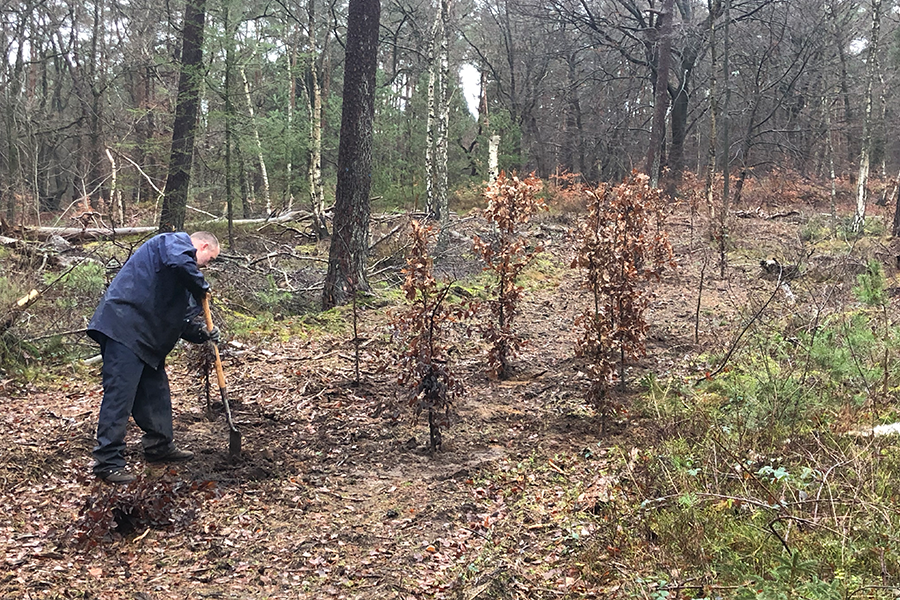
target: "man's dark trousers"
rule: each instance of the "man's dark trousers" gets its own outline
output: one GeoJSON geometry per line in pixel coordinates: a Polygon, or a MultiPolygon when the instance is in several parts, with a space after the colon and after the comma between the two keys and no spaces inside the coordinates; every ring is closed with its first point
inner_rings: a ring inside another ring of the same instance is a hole
{"type": "Polygon", "coordinates": [[[102,374],[104,394],[100,409],[97,437],[98,444],[93,451],[95,462],[93,468],[94,474],[103,475],[125,467],[125,437],[129,416],[133,416],[136,423],[144,432],[142,443],[145,455],[149,459],[164,456],[174,448],[170,389],[163,363],[156,370],[140,360],[136,354],[127,347],[106,336],[101,336],[100,344],[103,361],[102,374]]]}

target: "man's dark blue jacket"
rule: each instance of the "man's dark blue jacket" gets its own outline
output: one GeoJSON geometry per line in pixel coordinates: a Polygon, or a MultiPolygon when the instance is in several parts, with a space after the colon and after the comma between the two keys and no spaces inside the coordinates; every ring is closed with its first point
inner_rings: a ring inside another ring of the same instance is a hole
{"type": "Polygon", "coordinates": [[[190,321],[199,311],[198,305],[210,288],[196,262],[196,251],[188,234],[179,232],[160,234],[145,242],[125,264],[110,285],[88,325],[88,335],[99,342],[102,334],[128,347],[146,364],[157,369],[185,331],[191,327],[190,321]]]}

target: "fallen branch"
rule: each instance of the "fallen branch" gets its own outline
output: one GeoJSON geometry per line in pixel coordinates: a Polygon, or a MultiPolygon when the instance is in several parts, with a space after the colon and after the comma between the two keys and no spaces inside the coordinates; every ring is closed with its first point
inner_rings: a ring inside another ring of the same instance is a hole
{"type": "MultiPolygon", "coordinates": [[[[103,239],[115,236],[147,234],[158,231],[158,227],[154,226],[111,228],[105,227],[82,228],[72,227],[31,227],[25,228],[25,232],[29,233],[41,239],[46,239],[53,235],[58,235],[66,239],[92,240],[103,239]]],[[[284,222],[294,220],[301,211],[295,211],[277,217],[233,220],[234,225],[284,222]]],[[[197,228],[212,223],[221,222],[224,217],[217,217],[213,219],[191,223],[192,228],[197,228]]]]}
{"type": "Polygon", "coordinates": [[[78,329],[61,332],[53,333],[31,338],[24,340],[28,343],[59,337],[70,335],[77,335],[84,334],[88,331],[85,327],[80,329],[78,329]]]}
{"type": "Polygon", "coordinates": [[[18,299],[15,305],[8,312],[7,316],[1,324],[0,322],[0,334],[1,334],[11,327],[21,313],[38,300],[41,294],[37,289],[32,289],[28,294],[18,299]]]}
{"type": "Polygon", "coordinates": [[[278,251],[276,252],[272,252],[260,258],[252,260],[248,259],[247,266],[251,266],[264,261],[281,256],[292,258],[298,260],[307,260],[328,263],[329,260],[318,257],[306,255],[297,255],[291,252],[283,251],[278,251]]]}
{"type": "Polygon", "coordinates": [[[405,226],[408,225],[408,221],[400,223],[393,228],[387,233],[368,247],[370,252],[376,247],[383,242],[392,236],[405,226]]]}
{"type": "Polygon", "coordinates": [[[92,256],[86,256],[70,266],[54,279],[44,286],[42,290],[32,289],[27,295],[22,297],[8,310],[4,319],[0,324],[0,335],[14,324],[20,314],[33,304],[52,287],[64,278],[78,266],[89,260],[93,260],[92,256]]]}

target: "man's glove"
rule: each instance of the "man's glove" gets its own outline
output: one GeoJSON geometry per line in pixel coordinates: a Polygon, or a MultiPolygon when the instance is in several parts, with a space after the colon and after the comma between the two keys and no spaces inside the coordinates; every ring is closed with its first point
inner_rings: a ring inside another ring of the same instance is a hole
{"type": "Polygon", "coordinates": [[[216,326],[209,332],[202,323],[188,322],[181,335],[182,339],[195,344],[200,344],[211,340],[218,343],[220,339],[220,330],[216,326]]]}

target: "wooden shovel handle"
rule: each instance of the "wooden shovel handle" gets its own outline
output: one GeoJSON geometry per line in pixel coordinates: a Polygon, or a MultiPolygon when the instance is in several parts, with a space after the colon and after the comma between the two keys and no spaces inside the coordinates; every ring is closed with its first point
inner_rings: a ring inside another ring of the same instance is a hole
{"type": "MultiPolygon", "coordinates": [[[[227,390],[224,374],[217,343],[213,343],[213,346],[215,354],[215,363],[218,385],[221,390],[227,390]]],[[[202,299],[202,306],[205,320],[208,331],[212,331],[214,327],[209,306],[209,295],[207,292],[202,299]]]]}

